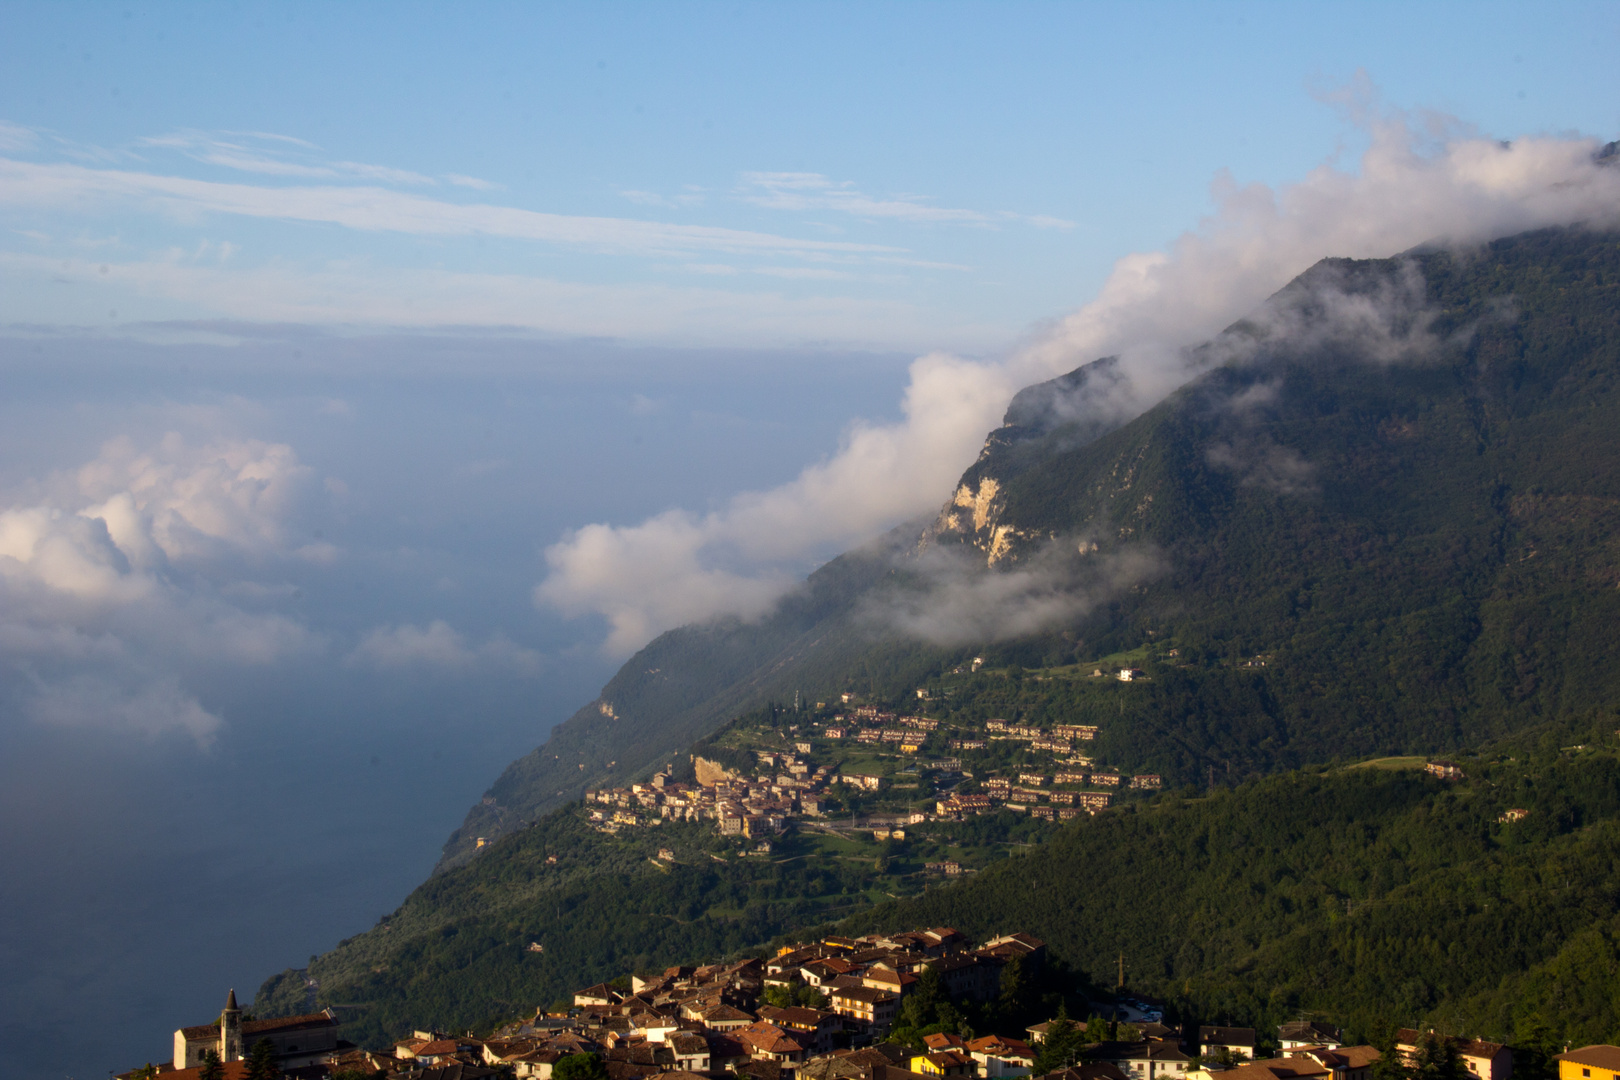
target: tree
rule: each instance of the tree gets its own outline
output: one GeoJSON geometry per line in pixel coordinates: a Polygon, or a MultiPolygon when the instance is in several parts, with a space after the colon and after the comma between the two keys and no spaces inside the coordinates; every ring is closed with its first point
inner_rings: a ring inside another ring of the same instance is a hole
{"type": "Polygon", "coordinates": [[[223,1080],[224,1072],[220,1057],[214,1049],[208,1049],[203,1054],[199,1074],[199,1080],[223,1080]]]}
{"type": "Polygon", "coordinates": [[[904,999],[901,1011],[900,1025],[915,1028],[921,1028],[936,1022],[936,1009],[940,1002],[949,999],[938,974],[932,967],[924,967],[904,999]]]}
{"type": "Polygon", "coordinates": [[[552,1070],[553,1080],[607,1080],[607,1072],[600,1056],[595,1053],[584,1053],[566,1056],[557,1061],[552,1070]]]}
{"type": "Polygon", "coordinates": [[[1007,961],[1002,970],[1000,980],[1000,993],[997,1006],[1003,1024],[1021,1026],[1028,1022],[1035,992],[1025,968],[1023,957],[1013,956],[1007,961]]]}
{"type": "Polygon", "coordinates": [[[802,1006],[818,1010],[825,1010],[829,1003],[826,995],[813,986],[805,985],[797,989],[794,996],[796,1003],[802,1006]]]}
{"type": "Polygon", "coordinates": [[[1431,1031],[1423,1037],[1413,1056],[1411,1074],[1414,1080],[1468,1080],[1469,1074],[1461,1059],[1454,1041],[1431,1031]]]}
{"type": "Polygon", "coordinates": [[[1033,1074],[1040,1075],[1071,1066],[1078,1058],[1086,1037],[1086,1031],[1062,1015],[1050,1024],[1034,1063],[1033,1074]]]}
{"type": "Polygon", "coordinates": [[[1390,1037],[1375,1043],[1381,1055],[1372,1067],[1372,1080],[1411,1080],[1412,1073],[1409,1064],[1402,1055],[1396,1050],[1394,1038],[1390,1037]]]}
{"type": "Polygon", "coordinates": [[[793,986],[775,984],[765,988],[761,997],[762,1003],[779,1008],[785,1008],[792,1007],[795,1003],[795,995],[793,986]]]}
{"type": "Polygon", "coordinates": [[[248,1080],[276,1080],[280,1073],[276,1066],[276,1058],[273,1045],[269,1039],[261,1039],[253,1043],[247,1057],[248,1065],[246,1075],[248,1080]]]}

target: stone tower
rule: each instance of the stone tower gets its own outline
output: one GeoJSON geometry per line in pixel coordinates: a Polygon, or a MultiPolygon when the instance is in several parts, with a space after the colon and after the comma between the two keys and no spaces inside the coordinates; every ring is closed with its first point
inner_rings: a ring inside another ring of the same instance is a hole
{"type": "Polygon", "coordinates": [[[243,1052],[241,1014],[233,989],[230,989],[220,1021],[221,1031],[219,1052],[221,1061],[226,1062],[243,1060],[243,1052]]]}

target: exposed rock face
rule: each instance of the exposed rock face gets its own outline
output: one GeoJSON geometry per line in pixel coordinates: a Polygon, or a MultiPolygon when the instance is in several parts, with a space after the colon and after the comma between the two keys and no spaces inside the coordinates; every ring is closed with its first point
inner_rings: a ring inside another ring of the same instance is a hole
{"type": "Polygon", "coordinates": [[[1131,389],[1116,357],[1108,357],[1087,364],[1063,376],[1025,388],[1012,399],[1000,428],[990,433],[976,463],[968,471],[932,526],[926,531],[919,546],[952,542],[966,544],[983,551],[987,567],[1016,560],[1027,541],[1047,539],[1046,534],[1004,521],[1007,479],[1035,464],[1034,444],[1041,443],[1040,459],[1048,458],[1055,447],[1079,448],[1119,426],[1130,415],[1125,405],[1131,389]]]}
{"type": "Polygon", "coordinates": [[[726,780],[735,779],[735,776],[720,764],[696,755],[693,759],[697,783],[704,786],[716,784],[726,780]]]}

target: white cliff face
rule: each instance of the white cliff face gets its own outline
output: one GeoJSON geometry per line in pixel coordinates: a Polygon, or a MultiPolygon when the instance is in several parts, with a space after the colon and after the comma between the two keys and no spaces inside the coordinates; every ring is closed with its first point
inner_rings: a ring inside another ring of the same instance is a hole
{"type": "Polygon", "coordinates": [[[1001,490],[999,482],[991,477],[982,477],[976,492],[966,484],[961,485],[953,497],[953,505],[970,510],[973,530],[977,532],[983,531],[990,523],[993,515],[1001,510],[996,500],[1001,490]]]}
{"type": "Polygon", "coordinates": [[[976,484],[965,482],[960,485],[942,511],[934,526],[924,536],[921,546],[925,547],[931,542],[948,534],[961,537],[985,553],[986,565],[992,567],[1015,555],[1015,541],[1026,536],[1024,531],[998,521],[1005,507],[1001,483],[993,477],[983,475],[976,484]]]}

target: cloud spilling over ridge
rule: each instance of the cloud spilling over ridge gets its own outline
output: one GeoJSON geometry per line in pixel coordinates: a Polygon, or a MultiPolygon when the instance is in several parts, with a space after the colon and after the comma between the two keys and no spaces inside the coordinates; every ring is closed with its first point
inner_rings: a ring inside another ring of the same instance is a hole
{"type": "Polygon", "coordinates": [[[854,426],[837,453],[776,490],[738,495],[727,507],[704,514],[674,509],[634,526],[589,525],[547,549],[548,573],[535,598],[571,614],[596,613],[608,621],[607,649],[627,654],[666,628],[723,615],[758,616],[818,557],[939,507],[1016,390],[1105,355],[1118,354],[1120,378],[1087,407],[1129,418],[1147,409],[1202,369],[1187,347],[1213,336],[1313,264],[1326,257],[1383,258],[1429,241],[1467,245],[1539,227],[1569,224],[1620,225],[1620,170],[1596,162],[1597,140],[1535,136],[1508,143],[1460,131],[1436,139],[1434,121],[1361,108],[1358,119],[1371,140],[1354,171],[1326,164],[1279,190],[1218,176],[1212,185],[1217,211],[1165,250],[1120,258],[1098,296],[999,362],[977,363],[937,354],[915,360],[900,423],[854,426]]]}
{"type": "Polygon", "coordinates": [[[278,559],[330,560],[335,551],[324,546],[293,547],[285,523],[310,473],[286,445],[229,440],[195,447],[172,434],[144,450],[125,440],[109,441],[95,460],[47,485],[40,498],[0,509],[0,663],[22,712],[41,724],[155,735],[178,730],[206,744],[222,722],[185,689],[173,669],[189,663],[262,666],[312,648],[316,639],[304,626],[280,614],[249,611],[222,598],[221,580],[241,578],[243,568],[278,559]]]}
{"type": "Polygon", "coordinates": [[[1092,543],[1066,541],[1049,543],[1016,566],[1002,572],[988,573],[976,555],[958,547],[929,547],[906,567],[906,582],[868,597],[861,614],[871,624],[938,645],[980,644],[1025,636],[1082,616],[1163,571],[1163,561],[1153,549],[1137,544],[1098,556],[1092,543]]]}

